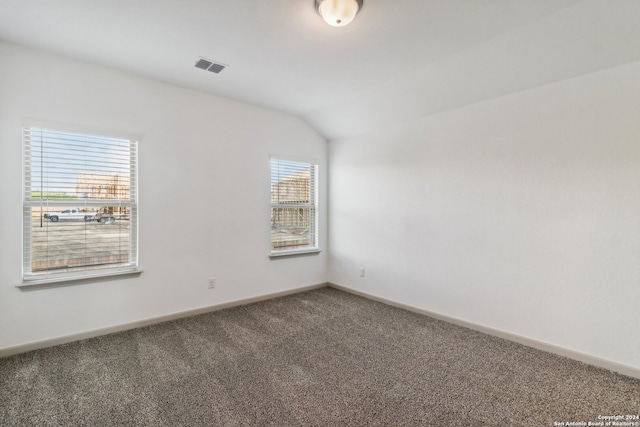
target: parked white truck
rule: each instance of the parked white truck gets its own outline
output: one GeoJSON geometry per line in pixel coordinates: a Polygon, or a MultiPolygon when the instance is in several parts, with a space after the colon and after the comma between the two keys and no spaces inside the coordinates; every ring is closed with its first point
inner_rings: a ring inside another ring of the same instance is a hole
{"type": "Polygon", "coordinates": [[[43,215],[45,219],[48,219],[52,222],[57,222],[61,220],[77,220],[92,221],[97,219],[96,213],[81,209],[77,208],[72,208],[57,212],[48,212],[43,215]]]}
{"type": "Polygon", "coordinates": [[[112,224],[117,220],[128,220],[129,218],[128,214],[114,213],[110,213],[106,210],[89,208],[70,208],[56,212],[48,212],[43,215],[44,219],[48,219],[52,222],[56,222],[64,220],[71,221],[81,221],[83,220],[87,222],[94,221],[107,224],[112,224]]]}

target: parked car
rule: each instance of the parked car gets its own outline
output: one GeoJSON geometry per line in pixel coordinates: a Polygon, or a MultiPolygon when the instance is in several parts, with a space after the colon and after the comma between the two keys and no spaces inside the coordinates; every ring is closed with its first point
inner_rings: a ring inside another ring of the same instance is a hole
{"type": "Polygon", "coordinates": [[[96,214],[96,220],[97,222],[101,222],[107,224],[113,224],[115,221],[115,217],[111,215],[102,213],[101,214],[100,212],[96,214]]]}
{"type": "Polygon", "coordinates": [[[48,219],[52,222],[57,222],[60,220],[77,220],[92,221],[96,218],[96,214],[93,212],[84,211],[80,209],[76,208],[72,208],[57,212],[48,212],[43,215],[45,219],[48,219]]]}

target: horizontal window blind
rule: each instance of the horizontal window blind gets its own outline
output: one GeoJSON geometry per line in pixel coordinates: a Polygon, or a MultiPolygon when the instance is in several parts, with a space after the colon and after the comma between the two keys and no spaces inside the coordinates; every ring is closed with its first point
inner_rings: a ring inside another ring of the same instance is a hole
{"type": "Polygon", "coordinates": [[[313,163],[301,162],[272,158],[271,163],[271,254],[290,252],[304,251],[318,248],[317,239],[317,173],[318,165],[313,163]]]}
{"type": "Polygon", "coordinates": [[[72,277],[102,270],[122,270],[137,265],[137,143],[134,139],[106,137],[25,126],[23,130],[24,158],[24,281],[34,280],[46,277],[72,277]]]}

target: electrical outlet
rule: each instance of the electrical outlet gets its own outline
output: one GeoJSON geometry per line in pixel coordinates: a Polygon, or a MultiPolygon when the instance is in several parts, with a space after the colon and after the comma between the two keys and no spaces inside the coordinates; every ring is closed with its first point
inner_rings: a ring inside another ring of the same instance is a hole
{"type": "Polygon", "coordinates": [[[366,268],[362,267],[360,269],[360,277],[364,278],[365,276],[365,269],[366,268]]]}
{"type": "Polygon", "coordinates": [[[208,288],[210,289],[214,289],[216,285],[216,279],[214,278],[209,278],[208,281],[208,288]]]}

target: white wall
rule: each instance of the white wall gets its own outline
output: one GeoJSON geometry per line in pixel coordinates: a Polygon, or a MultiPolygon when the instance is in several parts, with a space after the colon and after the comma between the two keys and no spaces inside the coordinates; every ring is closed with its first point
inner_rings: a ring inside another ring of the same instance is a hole
{"type": "Polygon", "coordinates": [[[283,114],[141,78],[98,66],[86,64],[0,42],[0,349],[79,333],[201,307],[293,289],[326,281],[326,250],[321,255],[269,260],[269,153],[317,158],[321,168],[321,248],[326,246],[326,141],[297,118],[283,114]],[[136,278],[23,291],[15,287],[21,282],[21,183],[22,177],[21,118],[29,118],[141,134],[142,140],[139,146],[140,242],[140,264],[145,273],[136,278]],[[207,290],[207,277],[217,277],[217,289],[207,290]]]}
{"type": "Polygon", "coordinates": [[[330,282],[372,295],[582,353],[636,369],[640,368],[640,169],[640,61],[635,63],[408,122],[373,133],[330,142],[330,237],[330,282]],[[359,267],[366,267],[366,277],[359,278],[359,267]]]}

